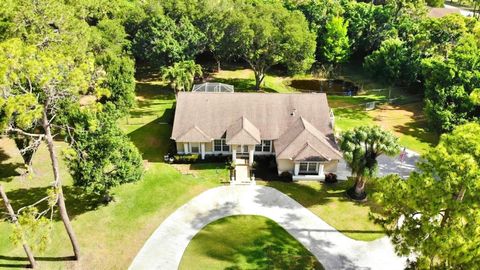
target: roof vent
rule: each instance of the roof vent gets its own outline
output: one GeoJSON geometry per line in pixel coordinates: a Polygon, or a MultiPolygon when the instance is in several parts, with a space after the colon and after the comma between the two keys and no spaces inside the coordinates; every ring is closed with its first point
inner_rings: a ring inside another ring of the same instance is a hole
{"type": "Polygon", "coordinates": [[[296,109],[293,109],[290,115],[293,116],[295,116],[296,112],[296,109]]]}

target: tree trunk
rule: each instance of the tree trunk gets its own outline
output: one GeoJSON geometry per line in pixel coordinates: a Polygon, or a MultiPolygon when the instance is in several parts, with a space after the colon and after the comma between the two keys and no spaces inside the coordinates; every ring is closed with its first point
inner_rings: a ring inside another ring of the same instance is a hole
{"type": "Polygon", "coordinates": [[[217,68],[217,72],[220,72],[221,70],[221,62],[219,58],[215,56],[214,55],[215,62],[216,60],[217,68]]]}
{"type": "Polygon", "coordinates": [[[365,192],[365,187],[366,181],[362,178],[364,177],[358,177],[355,184],[355,194],[359,196],[360,198],[365,192]]]}
{"type": "MultiPolygon", "coordinates": [[[[21,227],[21,225],[20,225],[13,209],[4,190],[2,185],[0,185],[0,194],[3,200],[8,213],[10,216],[12,221],[16,227],[21,227]]],[[[31,267],[35,269],[37,266],[37,264],[30,248],[22,236],[22,245],[30,263],[31,267]]]]}
{"type": "Polygon", "coordinates": [[[263,80],[265,76],[264,74],[260,72],[254,71],[255,75],[255,82],[256,80],[255,86],[255,90],[260,90],[260,86],[263,81],[263,80]]]}
{"type": "Polygon", "coordinates": [[[80,259],[80,254],[78,242],[76,237],[69,217],[66,208],[60,175],[59,168],[58,160],[54,148],[53,137],[51,133],[50,123],[49,123],[46,111],[47,106],[45,106],[43,117],[43,127],[45,131],[45,137],[47,144],[52,164],[52,167],[54,175],[54,185],[57,190],[57,194],[58,198],[57,200],[57,204],[59,208],[60,215],[72,245],[74,254],[76,260],[80,259]]]}
{"type": "MultiPolygon", "coordinates": [[[[466,189],[465,187],[461,187],[460,191],[459,192],[455,197],[455,200],[460,202],[463,201],[465,195],[466,189]]],[[[440,226],[443,227],[446,225],[450,216],[450,209],[446,209],[442,219],[441,222],[440,226]]]]}

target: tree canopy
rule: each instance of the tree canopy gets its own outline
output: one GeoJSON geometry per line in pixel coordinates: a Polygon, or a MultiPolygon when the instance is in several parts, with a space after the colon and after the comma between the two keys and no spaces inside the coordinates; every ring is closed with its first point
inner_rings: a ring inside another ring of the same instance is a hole
{"type": "Polygon", "coordinates": [[[366,198],[365,189],[365,185],[368,178],[375,177],[378,167],[378,163],[377,158],[383,154],[391,156],[395,155],[400,151],[400,147],[398,143],[398,138],[389,132],[384,130],[378,126],[361,126],[350,130],[346,131],[341,134],[340,143],[340,148],[342,151],[345,159],[352,171],[352,175],[356,178],[355,186],[349,191],[349,195],[353,198],[362,200],[366,198]]]}
{"type": "Polygon", "coordinates": [[[385,210],[385,214],[375,216],[376,220],[386,228],[399,254],[406,255],[413,253],[418,254],[415,263],[417,269],[473,269],[479,265],[480,251],[480,233],[478,229],[480,225],[480,214],[478,210],[480,199],[480,133],[480,124],[471,123],[457,127],[451,134],[444,134],[441,138],[439,145],[422,156],[421,160],[417,165],[419,170],[412,173],[407,180],[400,179],[396,176],[391,176],[379,179],[377,184],[378,192],[375,197],[380,201],[385,210]]]}
{"type": "Polygon", "coordinates": [[[279,64],[285,65],[290,72],[296,72],[308,70],[314,61],[315,41],[315,35],[309,31],[307,22],[303,14],[297,11],[289,11],[277,2],[271,3],[255,2],[242,4],[239,11],[233,15],[229,24],[226,30],[227,34],[225,36],[232,51],[231,55],[237,55],[248,63],[255,73],[256,89],[259,89],[265,77],[266,72],[274,65],[279,64]]]}

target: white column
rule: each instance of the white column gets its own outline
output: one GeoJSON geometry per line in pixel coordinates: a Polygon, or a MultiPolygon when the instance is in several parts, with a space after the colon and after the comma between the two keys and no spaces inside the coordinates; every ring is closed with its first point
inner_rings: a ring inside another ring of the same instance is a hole
{"type": "Polygon", "coordinates": [[[295,163],[294,172],[294,176],[298,176],[299,172],[300,164],[299,163],[295,163]]]}
{"type": "Polygon", "coordinates": [[[236,145],[230,145],[230,146],[232,150],[232,161],[235,162],[236,162],[236,145]]]}
{"type": "Polygon", "coordinates": [[[254,161],[254,156],[255,146],[250,145],[248,146],[249,152],[249,165],[252,166],[254,161]]]}
{"type": "Polygon", "coordinates": [[[201,143],[201,158],[202,160],[205,159],[205,143],[201,143]]]}
{"type": "Polygon", "coordinates": [[[318,174],[319,176],[323,176],[324,174],[324,164],[321,163],[317,165],[319,166],[318,169],[318,174]]]}
{"type": "Polygon", "coordinates": [[[184,153],[187,154],[190,152],[189,149],[189,144],[188,143],[184,143],[184,153]]]}

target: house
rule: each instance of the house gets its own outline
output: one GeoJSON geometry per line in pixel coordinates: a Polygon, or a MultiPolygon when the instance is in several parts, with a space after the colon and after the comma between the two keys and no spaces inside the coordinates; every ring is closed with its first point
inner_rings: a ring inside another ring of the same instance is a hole
{"type": "Polygon", "coordinates": [[[451,14],[461,14],[460,9],[452,7],[448,7],[446,8],[429,8],[428,16],[432,18],[441,18],[451,14]]]}
{"type": "MultiPolygon", "coordinates": [[[[322,93],[297,93],[291,94],[208,92],[180,92],[177,99],[173,129],[171,138],[176,142],[178,154],[187,154],[194,153],[199,154],[201,158],[214,154],[231,155],[232,159],[236,164],[245,165],[248,172],[256,156],[265,155],[275,155],[278,174],[285,172],[290,172],[295,180],[309,179],[314,180],[323,180],[326,173],[336,173],[338,162],[342,158],[335,141],[333,131],[333,115],[328,105],[326,94],[322,93]]],[[[244,178],[249,178],[245,173],[241,174],[239,168],[237,174],[244,178]]]]}

